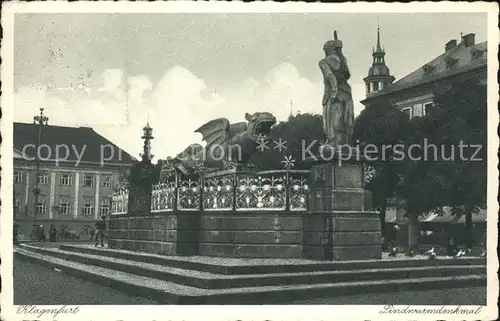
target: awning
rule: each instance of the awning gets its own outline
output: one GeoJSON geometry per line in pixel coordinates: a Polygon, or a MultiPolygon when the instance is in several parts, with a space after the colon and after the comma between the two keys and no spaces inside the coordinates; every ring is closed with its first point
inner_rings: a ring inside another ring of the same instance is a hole
{"type": "MultiPolygon", "coordinates": [[[[435,213],[429,214],[419,221],[429,222],[444,223],[461,224],[465,224],[465,215],[452,215],[450,207],[443,207],[444,215],[439,215],[435,213]]],[[[481,209],[478,213],[472,214],[472,223],[483,222],[487,222],[487,213],[486,209],[481,209]]]]}
{"type": "Polygon", "coordinates": [[[396,208],[387,208],[386,211],[386,216],[385,221],[388,223],[395,223],[397,219],[397,212],[396,208]]]}
{"type": "MultiPolygon", "coordinates": [[[[419,218],[420,222],[445,223],[458,224],[465,224],[465,215],[460,216],[456,216],[451,214],[451,208],[447,207],[443,209],[445,215],[439,215],[436,213],[430,213],[419,218]]],[[[487,209],[482,209],[476,214],[472,214],[472,219],[473,223],[483,222],[487,221],[487,209]]],[[[386,208],[386,223],[396,223],[397,219],[397,212],[396,208],[386,208]]]]}

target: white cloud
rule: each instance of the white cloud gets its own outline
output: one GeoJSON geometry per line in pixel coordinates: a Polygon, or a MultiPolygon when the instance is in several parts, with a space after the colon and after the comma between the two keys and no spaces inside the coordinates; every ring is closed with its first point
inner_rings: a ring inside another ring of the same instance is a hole
{"type": "Polygon", "coordinates": [[[134,104],[141,105],[145,103],[144,96],[145,92],[152,90],[153,83],[146,77],[141,75],[142,76],[133,76],[128,78],[128,98],[130,102],[134,104]]]}
{"type": "Polygon", "coordinates": [[[51,120],[62,123],[71,122],[65,101],[56,97],[49,95],[43,86],[41,86],[34,84],[36,85],[21,87],[14,93],[14,119],[17,121],[32,122],[35,115],[39,114],[39,109],[44,107],[46,115],[50,110],[51,120]],[[52,111],[56,111],[53,116],[52,111]]]}
{"type": "Polygon", "coordinates": [[[158,148],[156,153],[158,157],[163,158],[178,153],[189,144],[200,140],[199,134],[193,133],[195,129],[206,121],[211,108],[217,104],[224,103],[224,99],[216,94],[208,99],[203,99],[203,94],[207,87],[204,81],[182,66],[175,66],[165,72],[165,73],[153,90],[151,97],[151,124],[155,132],[155,144],[158,148]]]}
{"type": "Polygon", "coordinates": [[[186,112],[192,109],[196,105],[204,103],[201,94],[207,87],[203,80],[197,77],[184,67],[180,66],[175,66],[167,71],[156,86],[153,93],[153,97],[156,106],[158,110],[166,111],[179,108],[186,112]]]}
{"type": "Polygon", "coordinates": [[[305,78],[301,77],[297,69],[292,65],[288,63],[283,63],[272,70],[266,75],[265,79],[266,85],[264,89],[263,100],[264,106],[271,109],[274,114],[280,119],[286,119],[290,112],[290,102],[292,102],[292,107],[294,112],[301,111],[301,112],[322,113],[321,98],[321,89],[318,84],[315,84],[305,78]]]}
{"type": "MultiPolygon", "coordinates": [[[[16,121],[31,121],[33,116],[38,113],[38,108],[44,106],[52,124],[64,125],[91,126],[97,131],[136,157],[142,150],[141,134],[149,114],[150,123],[154,130],[153,152],[156,159],[177,154],[189,144],[201,141],[201,135],[194,133],[195,129],[214,118],[225,117],[232,122],[243,121],[245,112],[270,111],[280,120],[285,120],[290,112],[290,101],[292,101],[294,113],[300,112],[322,113],[321,99],[322,93],[322,84],[312,82],[301,76],[295,66],[284,62],[272,69],[260,80],[251,77],[229,84],[226,88],[210,89],[203,80],[184,67],[175,66],[165,72],[159,81],[154,85],[145,75],[132,76],[124,80],[124,71],[113,69],[105,70],[101,76],[105,85],[98,90],[87,88],[73,92],[48,90],[42,85],[20,88],[15,94],[16,103],[15,116],[16,121]],[[128,83],[126,96],[123,89],[125,82],[128,83]]],[[[354,86],[353,91],[365,90],[354,86]]]]}

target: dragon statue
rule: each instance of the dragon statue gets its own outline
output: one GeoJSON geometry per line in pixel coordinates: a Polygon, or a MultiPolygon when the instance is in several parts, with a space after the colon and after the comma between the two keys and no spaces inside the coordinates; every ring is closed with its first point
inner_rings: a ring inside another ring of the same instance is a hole
{"type": "Polygon", "coordinates": [[[197,129],[195,132],[201,133],[206,144],[205,148],[199,144],[191,144],[174,158],[167,159],[169,166],[173,166],[185,174],[192,173],[201,163],[204,168],[222,168],[225,161],[229,161],[239,164],[246,164],[252,154],[256,152],[259,141],[269,141],[271,128],[276,122],[276,118],[271,113],[265,112],[257,112],[252,114],[246,113],[245,116],[246,122],[240,122],[232,124],[225,118],[220,118],[212,120],[197,129]]]}

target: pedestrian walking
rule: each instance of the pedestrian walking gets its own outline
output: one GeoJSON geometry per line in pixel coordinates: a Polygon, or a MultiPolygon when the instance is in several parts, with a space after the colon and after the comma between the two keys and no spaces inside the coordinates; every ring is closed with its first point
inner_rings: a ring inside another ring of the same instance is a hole
{"type": "Polygon", "coordinates": [[[90,237],[90,241],[92,241],[94,237],[95,233],[96,232],[94,228],[91,228],[90,233],[89,231],[90,237]]]}
{"type": "Polygon", "coordinates": [[[100,241],[101,247],[104,247],[104,239],[106,231],[106,227],[105,216],[102,216],[100,220],[95,224],[96,226],[96,230],[95,235],[96,241],[95,246],[97,247],[99,243],[99,239],[100,237],[100,241]]]}
{"type": "Polygon", "coordinates": [[[455,238],[452,236],[451,235],[448,239],[447,255],[450,256],[454,256],[458,253],[458,249],[455,242],[455,238]]]}

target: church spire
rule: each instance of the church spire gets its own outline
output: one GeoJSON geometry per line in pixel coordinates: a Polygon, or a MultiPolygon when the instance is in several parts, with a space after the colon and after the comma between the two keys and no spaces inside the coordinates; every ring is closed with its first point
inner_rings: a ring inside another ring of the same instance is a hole
{"type": "Polygon", "coordinates": [[[382,90],[386,87],[392,84],[395,79],[390,73],[390,71],[385,62],[385,52],[381,45],[380,36],[380,25],[378,22],[377,27],[377,37],[376,46],[374,49],[372,54],[373,60],[372,66],[370,67],[368,72],[368,76],[363,79],[366,85],[366,90],[367,96],[371,94],[382,90]]]}
{"type": "Polygon", "coordinates": [[[380,25],[378,25],[377,28],[377,43],[372,55],[374,59],[374,63],[385,63],[384,59],[385,53],[385,52],[382,48],[380,38],[380,25]]]}
{"type": "Polygon", "coordinates": [[[378,25],[377,30],[377,47],[376,52],[383,52],[382,47],[381,49],[380,38],[380,25],[378,25]]]}

